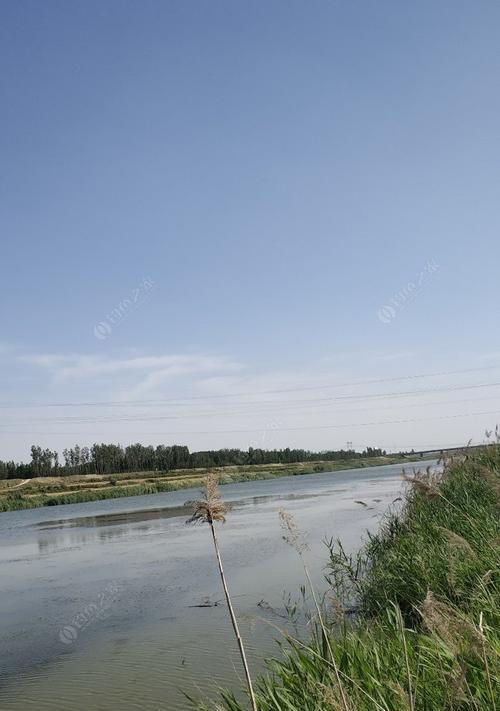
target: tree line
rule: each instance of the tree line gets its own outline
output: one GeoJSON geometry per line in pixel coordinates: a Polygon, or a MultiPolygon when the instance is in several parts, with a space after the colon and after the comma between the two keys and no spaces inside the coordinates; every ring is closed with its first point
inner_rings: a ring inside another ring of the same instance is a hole
{"type": "Polygon", "coordinates": [[[187,446],[179,445],[170,445],[146,446],[138,443],[123,447],[118,444],[95,444],[89,447],[77,445],[63,450],[61,459],[58,452],[35,445],[31,445],[31,459],[28,463],[0,460],[0,479],[19,478],[29,478],[43,476],[63,476],[73,474],[107,474],[152,471],[168,471],[174,469],[189,469],[235,465],[266,464],[283,464],[321,460],[328,461],[386,455],[386,451],[375,447],[368,447],[362,452],[346,449],[315,452],[303,449],[293,449],[287,448],[269,450],[251,447],[247,450],[232,448],[191,452],[187,446]]]}

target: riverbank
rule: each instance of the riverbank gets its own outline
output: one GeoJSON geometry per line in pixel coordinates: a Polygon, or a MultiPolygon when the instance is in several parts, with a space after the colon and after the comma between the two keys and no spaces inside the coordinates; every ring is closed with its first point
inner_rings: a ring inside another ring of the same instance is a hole
{"type": "MultiPolygon", "coordinates": [[[[283,647],[284,657],[268,661],[269,674],[258,682],[258,711],[340,711],[478,711],[498,708],[500,628],[499,548],[500,532],[500,448],[498,444],[446,464],[442,476],[425,473],[409,479],[407,497],[401,514],[388,517],[381,531],[354,560],[345,555],[341,547],[331,546],[328,570],[335,602],[325,609],[325,626],[317,625],[312,638],[306,642],[288,638],[283,647]],[[341,611],[355,599],[360,603],[360,613],[354,623],[341,611]]],[[[225,694],[218,709],[242,711],[247,707],[230,694],[225,694]]]]}
{"type": "Polygon", "coordinates": [[[347,459],[339,461],[319,461],[303,463],[230,466],[207,469],[182,469],[165,472],[145,472],[107,475],[88,475],[57,477],[39,477],[27,480],[0,480],[0,512],[64,504],[71,504],[132,496],[146,495],[195,487],[201,484],[209,471],[218,474],[220,485],[254,480],[273,479],[279,477],[356,469],[400,463],[418,462],[419,456],[386,455],[382,456],[347,459]]]}

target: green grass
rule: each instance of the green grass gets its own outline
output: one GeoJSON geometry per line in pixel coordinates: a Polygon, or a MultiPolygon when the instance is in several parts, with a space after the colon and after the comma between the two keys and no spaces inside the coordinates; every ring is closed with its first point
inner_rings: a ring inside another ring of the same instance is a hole
{"type": "Polygon", "coordinates": [[[116,487],[97,490],[91,488],[71,493],[54,496],[43,494],[27,497],[22,495],[19,491],[13,492],[0,500],[0,512],[57,505],[82,503],[92,501],[160,493],[168,491],[174,491],[182,487],[181,483],[158,481],[157,482],[140,484],[127,487],[116,487]]]}
{"type": "MultiPolygon", "coordinates": [[[[447,466],[441,482],[425,474],[411,485],[401,514],[388,517],[379,534],[371,538],[365,550],[354,560],[347,557],[340,546],[330,545],[328,577],[341,601],[351,604],[354,597],[360,602],[360,611],[354,623],[332,615],[337,606],[324,611],[331,616],[327,634],[335,663],[339,671],[347,703],[342,702],[332,660],[321,629],[317,627],[307,641],[289,639],[282,643],[282,657],[267,661],[268,673],[258,681],[258,711],[443,711],[483,711],[499,709],[500,600],[499,581],[499,498],[500,446],[493,445],[480,452],[447,466]]],[[[241,711],[247,707],[231,693],[224,693],[218,706],[202,704],[201,708],[241,711]]]]}

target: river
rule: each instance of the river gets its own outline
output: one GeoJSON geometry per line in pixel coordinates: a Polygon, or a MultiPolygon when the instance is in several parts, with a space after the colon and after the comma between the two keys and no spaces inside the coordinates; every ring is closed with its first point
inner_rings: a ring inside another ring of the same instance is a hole
{"type": "MultiPolygon", "coordinates": [[[[190,513],[184,502],[199,497],[199,490],[184,490],[170,493],[2,513],[0,517],[0,709],[8,711],[138,711],[185,711],[191,707],[184,695],[217,697],[217,686],[239,688],[242,676],[238,654],[228,619],[208,528],[184,524],[190,513]]],[[[348,551],[357,550],[369,531],[376,530],[384,513],[402,491],[401,464],[227,485],[220,490],[233,507],[219,533],[222,556],[253,672],[262,670],[262,657],[275,652],[287,593],[298,599],[305,577],[295,551],[284,542],[278,514],[280,507],[290,512],[309,542],[308,564],[320,588],[327,554],[323,539],[340,537],[348,551]]]]}

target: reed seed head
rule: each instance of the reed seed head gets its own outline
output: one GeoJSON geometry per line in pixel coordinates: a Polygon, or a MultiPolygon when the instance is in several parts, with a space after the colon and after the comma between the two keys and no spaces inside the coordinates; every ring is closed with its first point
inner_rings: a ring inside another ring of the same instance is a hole
{"type": "Polygon", "coordinates": [[[225,522],[225,516],[229,509],[228,505],[222,500],[218,484],[218,479],[215,474],[211,473],[206,478],[203,499],[193,502],[193,514],[187,523],[212,523],[216,521],[225,522]]]}
{"type": "Polygon", "coordinates": [[[425,628],[430,632],[438,635],[445,643],[453,654],[457,655],[461,652],[466,651],[480,657],[482,636],[480,631],[463,615],[449,604],[439,601],[429,590],[419,609],[425,628]]]}
{"type": "Polygon", "coordinates": [[[413,476],[408,476],[403,468],[402,479],[411,486],[415,490],[426,498],[431,500],[440,496],[439,485],[439,481],[436,475],[434,475],[429,466],[425,472],[417,471],[414,470],[413,476]]]}

